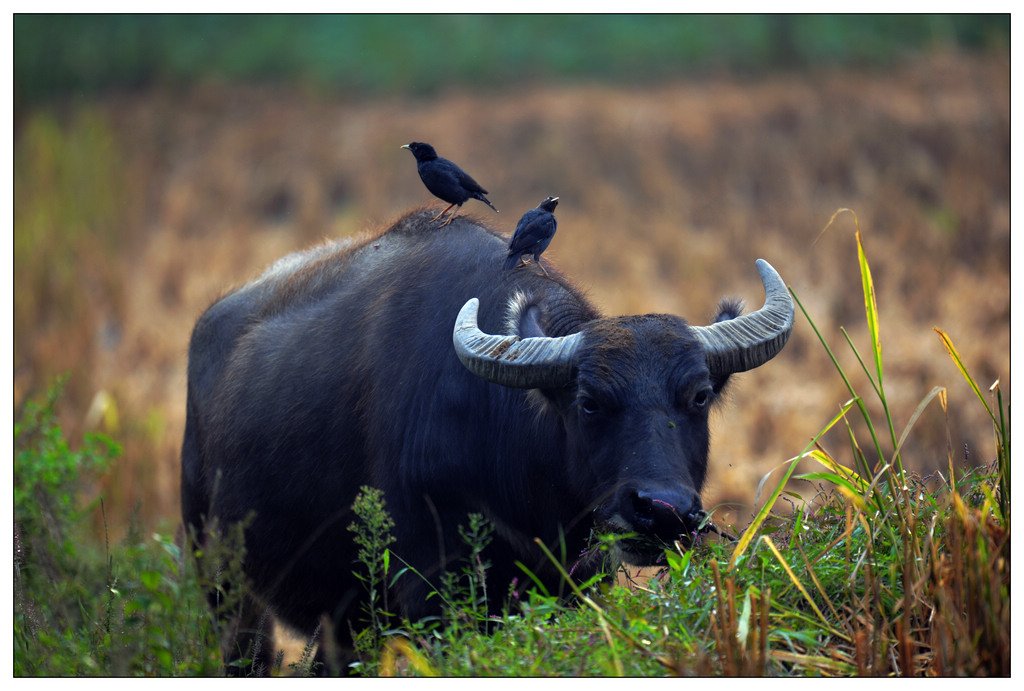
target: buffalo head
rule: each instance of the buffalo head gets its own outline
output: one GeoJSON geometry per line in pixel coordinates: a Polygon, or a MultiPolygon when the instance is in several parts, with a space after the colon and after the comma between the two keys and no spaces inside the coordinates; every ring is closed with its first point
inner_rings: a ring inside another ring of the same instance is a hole
{"type": "Polygon", "coordinates": [[[633,536],[619,543],[622,558],[629,563],[647,564],[660,555],[664,546],[694,530],[703,513],[700,496],[705,480],[709,443],[708,414],[731,374],[760,366],[776,355],[787,342],[794,324],[794,305],[780,276],[766,261],[756,261],[765,290],[765,305],[749,315],[724,314],[710,326],[692,326],[679,317],[659,314],[599,319],[586,323],[575,333],[560,337],[485,334],[477,326],[478,299],[469,299],[456,319],[453,337],[456,353],[465,367],[479,378],[504,386],[540,390],[542,405],[551,406],[561,418],[566,432],[567,471],[590,497],[577,497],[593,511],[594,524],[600,529],[633,536]]]}

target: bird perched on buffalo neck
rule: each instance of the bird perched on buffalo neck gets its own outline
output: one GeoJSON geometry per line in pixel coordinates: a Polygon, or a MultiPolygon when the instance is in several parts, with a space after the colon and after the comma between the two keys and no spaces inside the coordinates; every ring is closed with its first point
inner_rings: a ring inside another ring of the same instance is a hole
{"type": "Polygon", "coordinates": [[[544,273],[548,275],[540,260],[540,256],[550,243],[556,231],[557,221],[553,213],[557,205],[559,197],[554,196],[548,196],[535,208],[528,211],[522,216],[510,241],[508,249],[508,256],[504,265],[505,269],[517,268],[529,263],[521,257],[526,254],[532,255],[544,273]]]}
{"type": "Polygon", "coordinates": [[[457,165],[451,161],[437,155],[435,149],[427,143],[413,142],[401,147],[410,150],[416,158],[419,176],[428,190],[435,196],[448,203],[448,207],[430,221],[438,220],[453,207],[457,207],[439,227],[443,227],[452,221],[464,202],[472,198],[484,202],[496,212],[498,211],[485,196],[488,192],[457,165]]]}

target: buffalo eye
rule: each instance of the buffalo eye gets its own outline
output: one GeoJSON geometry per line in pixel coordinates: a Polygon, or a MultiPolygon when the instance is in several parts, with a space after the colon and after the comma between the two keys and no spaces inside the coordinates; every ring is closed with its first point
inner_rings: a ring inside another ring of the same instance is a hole
{"type": "Polygon", "coordinates": [[[600,411],[600,407],[594,399],[585,395],[580,395],[577,400],[578,409],[586,416],[596,416],[600,411]]]}
{"type": "Polygon", "coordinates": [[[691,403],[696,410],[704,410],[712,402],[714,395],[713,391],[710,387],[699,390],[694,396],[691,403]]]}

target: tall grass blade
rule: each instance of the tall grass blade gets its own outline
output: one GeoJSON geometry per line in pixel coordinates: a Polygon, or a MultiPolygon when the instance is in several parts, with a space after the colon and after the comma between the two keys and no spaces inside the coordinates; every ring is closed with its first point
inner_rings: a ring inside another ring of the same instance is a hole
{"type": "MultiPolygon", "coordinates": [[[[878,307],[874,284],[866,254],[864,250],[858,219],[855,212],[846,208],[841,208],[834,213],[826,227],[829,227],[840,213],[849,212],[853,217],[856,230],[855,237],[857,246],[859,270],[861,275],[866,317],[874,363],[875,375],[872,376],[845,329],[840,329],[858,360],[882,405],[894,448],[897,444],[895,429],[884,392],[883,379],[883,362],[881,345],[878,307]]],[[[880,459],[884,458],[871,420],[865,408],[861,406],[861,411],[872,437],[880,459]]],[[[905,473],[897,452],[892,463],[900,487],[905,485],[905,473]]],[[[840,372],[851,394],[855,395],[847,377],[840,372]]],[[[835,366],[840,369],[835,359],[829,351],[835,366]]],[[[815,327],[815,331],[824,345],[824,341],[815,327]]]]}
{"type": "Polygon", "coordinates": [[[829,609],[832,615],[837,620],[841,619],[836,609],[822,584],[814,570],[813,566],[803,549],[803,546],[797,541],[796,547],[808,573],[818,592],[829,609]]]}
{"type": "Polygon", "coordinates": [[[933,329],[939,336],[948,353],[971,388],[988,413],[994,424],[999,424],[996,418],[979,388],[967,370],[958,352],[949,336],[943,331],[937,327],[933,329]]]}
{"type": "Polygon", "coordinates": [[[832,626],[828,619],[826,618],[784,558],[769,536],[766,535],[761,537],[762,541],[766,544],[784,570],[791,581],[803,596],[815,613],[823,626],[830,634],[842,639],[850,641],[846,634],[832,626]]]}
{"type": "MultiPolygon", "coordinates": [[[[844,326],[839,328],[868,380],[882,404],[886,418],[889,422],[890,430],[895,446],[895,435],[892,428],[891,418],[880,381],[876,382],[844,326]]],[[[858,399],[858,408],[869,432],[879,461],[884,460],[885,456],[878,438],[873,421],[863,399],[858,399]]]]}
{"type": "MultiPolygon", "coordinates": [[[[862,477],[870,477],[874,472],[858,442],[853,429],[848,419],[844,418],[844,423],[851,449],[854,456],[855,465],[857,465],[862,477]]],[[[856,402],[863,415],[867,415],[862,399],[857,399],[856,402]]],[[[876,463],[874,467],[879,467],[876,463]]]]}
{"type": "Polygon", "coordinates": [[[858,260],[861,274],[865,305],[865,312],[871,340],[872,351],[874,355],[877,376],[878,388],[882,389],[883,373],[877,301],[874,286],[869,266],[862,242],[858,219],[855,213],[851,211],[857,228],[855,235],[858,253],[858,260]]]}
{"type": "MultiPolygon", "coordinates": [[[[882,378],[882,365],[877,304],[873,281],[871,277],[870,269],[861,239],[861,233],[857,216],[853,210],[848,208],[841,208],[834,212],[829,221],[819,235],[823,234],[835,221],[838,216],[843,213],[848,213],[853,216],[855,227],[855,235],[858,252],[858,260],[862,281],[865,304],[865,311],[876,367],[878,387],[881,388],[882,378]]],[[[824,343],[819,334],[819,339],[824,343]]]]}
{"type": "Polygon", "coordinates": [[[843,380],[852,397],[858,398],[857,394],[845,373],[831,349],[814,322],[810,317],[802,303],[794,291],[790,287],[789,291],[795,302],[801,311],[828,355],[838,373],[843,380]]]}
{"type": "Polygon", "coordinates": [[[845,327],[840,326],[840,331],[844,337],[848,345],[855,356],[869,382],[879,398],[882,398],[883,394],[879,387],[879,382],[876,381],[876,377],[872,375],[860,353],[845,327]]]}
{"type": "MultiPolygon", "coordinates": [[[[576,597],[593,609],[596,614],[611,653],[616,674],[620,676],[624,676],[624,670],[613,640],[604,611],[599,605],[586,595],[582,591],[572,579],[542,540],[535,538],[534,542],[538,545],[545,555],[557,569],[565,582],[569,585],[576,597]]],[[[616,632],[635,644],[634,640],[616,627],[616,632]]]]}
{"type": "MultiPolygon", "coordinates": [[[[730,571],[734,569],[738,561],[757,534],[758,530],[766,519],[800,460],[809,454],[811,448],[817,445],[820,438],[844,417],[852,402],[848,402],[843,407],[838,415],[818,433],[799,456],[790,459],[782,464],[789,466],[771,494],[757,513],[751,523],[741,536],[734,550],[728,566],[730,571]]],[[[772,469],[761,481],[762,487],[768,476],[776,469],[772,469]]]]}
{"type": "Polygon", "coordinates": [[[818,480],[832,483],[836,485],[841,494],[851,500],[857,509],[863,512],[869,512],[870,508],[865,501],[860,491],[850,482],[844,478],[834,473],[820,472],[814,472],[797,476],[798,479],[810,480],[818,480]]]}
{"type": "Polygon", "coordinates": [[[935,397],[945,393],[946,389],[944,387],[936,386],[929,393],[918,405],[911,416],[896,446],[894,453],[894,458],[899,452],[909,435],[917,420],[930,403],[935,397]]]}
{"type": "Polygon", "coordinates": [[[1002,394],[998,380],[989,389],[995,391],[999,416],[999,422],[997,426],[997,457],[999,462],[1000,478],[1000,505],[1004,519],[1009,525],[1010,519],[1010,442],[1010,430],[1006,419],[1005,410],[1002,399],[1002,394]]]}
{"type": "Polygon", "coordinates": [[[990,386],[989,391],[995,393],[999,414],[998,419],[993,412],[977,384],[968,372],[960,356],[951,339],[945,332],[938,328],[934,328],[951,358],[985,409],[993,423],[996,439],[996,452],[999,475],[1000,493],[999,505],[1004,519],[1008,522],[1010,517],[1010,430],[1006,418],[1001,391],[998,380],[990,386]]]}
{"type": "Polygon", "coordinates": [[[594,611],[597,615],[599,624],[609,647],[615,672],[619,677],[625,674],[623,663],[614,645],[612,633],[617,635],[645,657],[674,672],[675,668],[674,663],[671,659],[658,655],[647,646],[638,641],[631,635],[607,616],[604,609],[596,602],[592,598],[588,597],[565,570],[561,563],[554,556],[546,545],[539,538],[534,541],[559,572],[563,579],[569,586],[575,596],[594,611]]]}
{"type": "Polygon", "coordinates": [[[863,494],[867,489],[870,484],[859,475],[859,474],[837,462],[828,455],[819,449],[815,449],[809,455],[830,471],[843,479],[853,485],[852,489],[863,494]]]}
{"type": "MultiPolygon", "coordinates": [[[[781,464],[789,466],[771,494],[757,513],[751,523],[741,535],[730,559],[728,567],[731,572],[757,534],[760,527],[768,516],[771,509],[780,495],[798,463],[805,455],[804,453],[781,464]]],[[[762,479],[762,483],[769,477],[770,473],[762,479]]]]}
{"type": "MultiPolygon", "coordinates": [[[[884,456],[869,413],[863,401],[858,395],[848,377],[821,333],[794,291],[790,289],[792,297],[811,327],[857,405],[860,412],[865,421],[872,438],[879,459],[884,460],[884,456]]],[[[895,432],[881,385],[880,377],[877,384],[869,372],[863,360],[845,330],[841,330],[882,403],[885,409],[894,448],[896,444],[895,432]]],[[[902,466],[899,466],[900,484],[905,484],[903,481],[902,466]]],[[[880,360],[880,349],[876,349],[876,358],[880,360]]],[[[833,221],[837,214],[848,209],[841,209],[833,215],[833,221]]],[[[877,310],[875,316],[875,327],[877,330],[877,310]]],[[[861,471],[867,474],[867,464],[861,471]]],[[[873,344],[877,338],[877,332],[873,338],[873,344]]],[[[860,246],[858,235],[858,248],[860,246]]],[[[871,290],[873,294],[873,282],[871,290]]]]}

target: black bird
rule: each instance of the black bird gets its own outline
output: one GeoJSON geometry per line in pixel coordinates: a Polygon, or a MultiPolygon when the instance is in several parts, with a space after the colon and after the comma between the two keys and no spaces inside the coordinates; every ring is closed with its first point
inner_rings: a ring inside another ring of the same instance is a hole
{"type": "Polygon", "coordinates": [[[452,221],[462,204],[471,198],[484,202],[496,212],[499,212],[484,195],[488,193],[476,181],[452,161],[438,156],[431,145],[419,142],[414,142],[400,147],[410,150],[416,158],[419,175],[427,189],[435,196],[450,204],[447,208],[431,220],[431,222],[438,220],[454,206],[458,208],[438,227],[443,227],[452,221]]]}
{"type": "Polygon", "coordinates": [[[530,263],[521,258],[525,254],[531,254],[546,276],[548,275],[539,258],[551,241],[556,231],[557,221],[553,213],[557,205],[559,197],[553,196],[548,196],[535,208],[528,211],[522,216],[510,241],[508,251],[508,256],[504,265],[504,269],[510,269],[530,263]]]}

